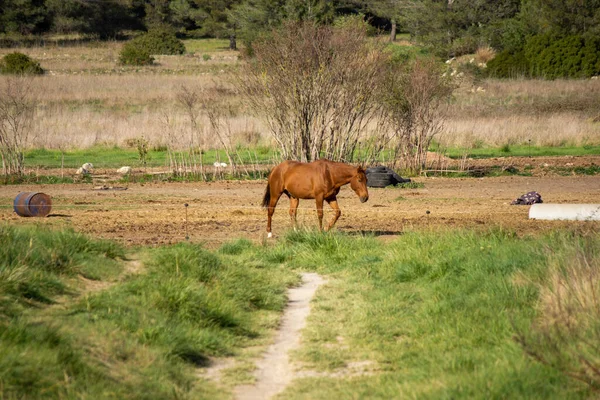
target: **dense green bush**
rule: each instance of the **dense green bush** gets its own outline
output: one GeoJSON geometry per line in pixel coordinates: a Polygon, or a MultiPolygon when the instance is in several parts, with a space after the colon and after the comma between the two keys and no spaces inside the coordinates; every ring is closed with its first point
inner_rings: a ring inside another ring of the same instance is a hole
{"type": "Polygon", "coordinates": [[[450,47],[451,49],[451,53],[455,56],[459,56],[467,54],[472,54],[476,52],[479,46],[479,42],[476,36],[469,34],[467,34],[458,38],[453,41],[450,47]]]}
{"type": "Polygon", "coordinates": [[[43,74],[44,72],[39,63],[23,53],[16,52],[5,55],[0,63],[0,73],[5,74],[43,74]]]}
{"type": "Polygon", "coordinates": [[[147,50],[136,43],[130,42],[125,45],[121,51],[119,59],[119,62],[124,65],[153,65],[154,59],[147,50]]]}
{"type": "Polygon", "coordinates": [[[173,32],[165,29],[156,29],[135,38],[126,44],[123,48],[120,54],[120,63],[127,65],[152,65],[155,59],[150,55],[176,55],[185,53],[185,47],[182,41],[177,38],[173,32]]]}
{"type": "Polygon", "coordinates": [[[487,71],[489,76],[497,78],[513,78],[519,76],[525,76],[529,74],[529,66],[528,61],[523,51],[518,52],[513,54],[506,50],[500,53],[487,63],[487,71]]]}
{"type": "Polygon", "coordinates": [[[182,41],[178,39],[172,31],[165,29],[155,29],[147,32],[147,33],[137,37],[130,42],[146,50],[153,55],[179,55],[185,53],[185,47],[182,41]]]}
{"type": "Polygon", "coordinates": [[[565,78],[586,78],[600,74],[600,39],[585,39],[581,36],[575,35],[560,38],[553,35],[547,34],[533,36],[527,40],[523,49],[515,52],[504,51],[500,53],[492,60],[488,64],[489,75],[494,77],[509,78],[518,75],[524,75],[548,79],[565,78]]]}

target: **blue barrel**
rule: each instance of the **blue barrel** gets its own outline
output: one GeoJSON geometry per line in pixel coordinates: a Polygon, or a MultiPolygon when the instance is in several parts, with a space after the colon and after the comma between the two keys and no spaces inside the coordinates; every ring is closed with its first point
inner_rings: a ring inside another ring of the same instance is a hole
{"type": "Polygon", "coordinates": [[[21,192],[16,197],[14,201],[14,210],[20,217],[45,217],[51,212],[51,200],[49,196],[43,193],[35,192],[21,192]]]}

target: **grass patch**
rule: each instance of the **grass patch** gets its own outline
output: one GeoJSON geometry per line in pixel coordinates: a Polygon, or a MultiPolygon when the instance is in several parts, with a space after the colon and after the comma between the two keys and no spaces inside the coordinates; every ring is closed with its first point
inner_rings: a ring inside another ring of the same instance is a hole
{"type": "Polygon", "coordinates": [[[285,301],[285,289],[298,281],[297,274],[276,262],[248,262],[249,254],[261,251],[245,241],[234,242],[213,253],[198,245],[184,244],[147,250],[143,254],[145,273],[124,276],[115,282],[114,277],[121,269],[119,264],[113,274],[107,274],[107,259],[123,257],[123,249],[109,242],[93,241],[74,233],[3,227],[0,233],[3,244],[0,256],[0,398],[126,398],[135,399],[180,398],[206,399],[223,398],[228,395],[197,376],[197,369],[209,365],[209,357],[237,354],[241,347],[261,343],[276,325],[285,301]],[[100,290],[88,291],[78,286],[77,276],[100,264],[104,267],[96,270],[98,279],[112,281],[100,290]],[[60,297],[63,304],[59,307],[48,307],[60,297]]]}
{"type": "MultiPolygon", "coordinates": [[[[298,282],[297,271],[315,271],[326,276],[329,283],[317,292],[300,347],[291,357],[322,376],[304,378],[286,389],[281,398],[550,398],[588,398],[592,393],[585,385],[565,377],[555,366],[538,363],[525,355],[514,334],[526,331],[539,316],[542,288],[581,249],[600,249],[598,234],[569,231],[521,237],[512,232],[496,229],[487,231],[457,230],[406,232],[392,242],[378,240],[375,236],[290,230],[280,240],[259,247],[244,238],[224,245],[213,253],[191,243],[143,250],[145,273],[123,277],[104,290],[83,294],[61,308],[47,306],[59,296],[69,294],[71,278],[81,272],[83,262],[66,262],[84,255],[111,260],[122,256],[122,251],[107,242],[88,241],[71,233],[52,232],[44,242],[33,229],[2,228],[2,272],[0,283],[0,397],[141,398],[224,398],[228,393],[197,377],[197,369],[208,365],[210,357],[234,355],[241,361],[224,372],[225,385],[250,382],[252,367],[242,348],[266,343],[286,302],[284,289],[298,282]],[[347,377],[338,373],[356,362],[370,364],[370,374],[347,377]],[[42,281],[37,286],[49,302],[19,289],[13,282],[42,281]]],[[[586,253],[590,257],[599,257],[596,250],[586,253]]]]}
{"type": "Polygon", "coordinates": [[[4,175],[2,178],[2,183],[7,185],[28,184],[38,184],[42,185],[47,184],[65,184],[74,183],[74,179],[70,176],[66,177],[62,177],[49,175],[38,175],[34,173],[22,175],[21,176],[13,175],[4,175]]]}
{"type": "Polygon", "coordinates": [[[388,187],[404,189],[420,189],[425,187],[425,184],[422,182],[416,182],[410,181],[412,182],[399,183],[395,185],[388,186],[388,187]]]}
{"type": "MultiPolygon", "coordinates": [[[[90,148],[65,151],[64,156],[64,167],[69,168],[78,168],[84,163],[89,162],[93,164],[95,168],[119,168],[126,165],[138,168],[142,166],[139,155],[138,150],[118,147],[95,146],[90,148]]],[[[63,155],[59,150],[35,149],[25,152],[25,165],[29,168],[38,168],[53,169],[60,168],[63,162],[63,155]]],[[[258,147],[256,148],[238,149],[239,158],[246,164],[259,163],[268,163],[277,157],[277,150],[258,147]]],[[[147,167],[163,167],[168,165],[168,154],[166,149],[154,150],[150,149],[147,154],[147,167]]],[[[228,160],[224,150],[210,149],[203,156],[204,165],[211,165],[216,161],[228,160]]],[[[176,158],[181,158],[181,154],[186,158],[190,157],[187,151],[180,154],[176,153],[176,158]]]]}
{"type": "Polygon", "coordinates": [[[194,53],[198,54],[203,53],[209,53],[220,52],[229,50],[229,39],[184,39],[183,42],[185,46],[187,53],[194,53]]]}
{"type": "Polygon", "coordinates": [[[327,234],[291,231],[274,251],[287,251],[291,268],[316,270],[328,276],[329,283],[316,297],[303,338],[304,346],[293,356],[308,368],[326,373],[322,378],[308,378],[295,383],[282,394],[283,398],[451,398],[584,398],[590,394],[587,388],[572,381],[553,369],[529,359],[514,340],[514,326],[527,327],[535,316],[539,290],[537,283],[544,281],[550,261],[569,254],[578,243],[587,241],[591,247],[600,245],[597,237],[582,237],[568,232],[539,237],[519,237],[510,232],[498,230],[480,232],[459,230],[440,232],[408,232],[394,242],[382,242],[371,236],[353,237],[341,234],[327,234]],[[368,361],[374,365],[373,375],[348,378],[328,376],[353,362],[368,361]]]}
{"type": "Polygon", "coordinates": [[[90,279],[108,279],[116,274],[121,268],[115,260],[124,257],[124,249],[115,243],[106,241],[94,241],[82,235],[69,230],[56,232],[38,226],[34,227],[18,228],[6,225],[0,225],[0,237],[2,244],[0,248],[0,322],[2,315],[14,316],[28,306],[53,303],[57,295],[71,292],[66,280],[81,275],[90,279]]]}
{"type": "Polygon", "coordinates": [[[559,175],[565,176],[578,175],[595,175],[600,174],[600,166],[594,165],[589,166],[585,167],[549,167],[548,169],[559,175]]]}
{"type": "Polygon", "coordinates": [[[472,158],[485,158],[504,157],[508,155],[516,157],[526,157],[530,156],[534,157],[551,156],[575,156],[596,155],[600,155],[600,146],[564,147],[530,147],[526,145],[510,145],[506,144],[501,147],[497,148],[486,147],[465,149],[461,148],[449,148],[445,151],[445,155],[451,158],[458,159],[462,158],[466,154],[472,158]]]}

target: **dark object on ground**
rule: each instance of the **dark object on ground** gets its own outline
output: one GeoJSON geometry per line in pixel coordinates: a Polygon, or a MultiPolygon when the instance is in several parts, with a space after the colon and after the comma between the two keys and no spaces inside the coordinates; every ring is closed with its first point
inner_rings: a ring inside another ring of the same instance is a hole
{"type": "Polygon", "coordinates": [[[537,203],[544,203],[540,194],[534,191],[525,194],[516,199],[511,202],[511,205],[531,205],[537,203]]]}
{"type": "Polygon", "coordinates": [[[375,167],[371,167],[366,169],[367,182],[367,186],[370,187],[380,188],[401,183],[406,183],[411,182],[411,179],[403,178],[391,169],[384,166],[377,166],[375,167]]]}

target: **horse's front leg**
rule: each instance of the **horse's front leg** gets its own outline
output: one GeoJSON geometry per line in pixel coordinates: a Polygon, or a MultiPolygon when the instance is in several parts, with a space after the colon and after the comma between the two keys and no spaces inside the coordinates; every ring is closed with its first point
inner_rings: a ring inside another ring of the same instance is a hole
{"type": "Polygon", "coordinates": [[[329,231],[335,224],[341,215],[341,211],[338,205],[336,197],[334,197],[330,199],[327,199],[328,204],[331,206],[334,211],[334,215],[327,228],[326,231],[329,231]]]}
{"type": "Polygon", "coordinates": [[[323,204],[324,200],[323,197],[318,197],[314,200],[316,200],[316,206],[319,223],[319,228],[321,231],[323,230],[322,226],[323,214],[323,204]]]}
{"type": "Polygon", "coordinates": [[[298,228],[297,227],[297,210],[299,203],[299,199],[290,196],[290,207],[289,212],[291,220],[291,223],[294,229],[298,228]]]}

